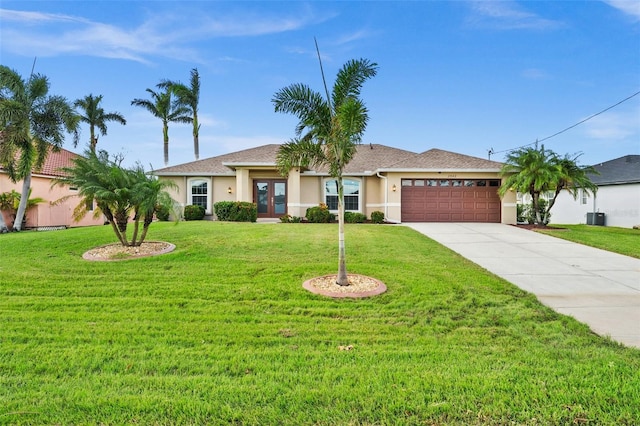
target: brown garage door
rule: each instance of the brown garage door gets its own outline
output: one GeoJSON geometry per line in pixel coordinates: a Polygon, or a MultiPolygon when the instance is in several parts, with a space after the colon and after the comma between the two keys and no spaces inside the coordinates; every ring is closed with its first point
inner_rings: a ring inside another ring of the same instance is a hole
{"type": "Polygon", "coordinates": [[[490,222],[499,223],[501,219],[501,201],[497,192],[500,185],[500,180],[469,180],[447,179],[402,179],[401,196],[401,222],[490,222]]]}

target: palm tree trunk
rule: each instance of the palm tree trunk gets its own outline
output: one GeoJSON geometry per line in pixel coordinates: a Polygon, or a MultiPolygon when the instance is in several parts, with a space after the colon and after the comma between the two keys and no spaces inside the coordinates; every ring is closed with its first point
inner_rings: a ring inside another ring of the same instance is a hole
{"type": "Polygon", "coordinates": [[[97,143],[97,139],[95,137],[95,132],[94,127],[92,124],[90,127],[90,140],[91,138],[90,144],[90,148],[91,152],[95,152],[96,147],[97,143]]]}
{"type": "Polygon", "coordinates": [[[163,132],[164,152],[164,162],[165,166],[168,166],[169,158],[169,140],[168,129],[168,125],[165,121],[163,128],[163,132]]]}
{"type": "Polygon", "coordinates": [[[197,114],[194,114],[193,119],[193,132],[194,146],[194,150],[195,160],[199,160],[199,127],[198,121],[197,114]]]}
{"type": "Polygon", "coordinates": [[[338,273],[336,283],[342,286],[347,286],[349,285],[346,267],[345,245],[344,220],[344,194],[342,177],[338,177],[338,216],[339,224],[338,229],[339,251],[339,258],[338,273]]]}
{"type": "Polygon", "coordinates": [[[32,175],[30,171],[25,177],[23,181],[22,191],[19,205],[16,213],[16,217],[14,222],[13,229],[15,231],[21,231],[22,227],[22,222],[25,214],[29,196],[30,191],[30,187],[32,175]]]}

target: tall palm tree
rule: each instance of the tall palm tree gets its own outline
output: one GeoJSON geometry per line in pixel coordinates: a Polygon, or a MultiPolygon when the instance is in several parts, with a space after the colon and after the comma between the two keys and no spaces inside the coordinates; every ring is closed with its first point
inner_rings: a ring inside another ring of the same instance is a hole
{"type": "Polygon", "coordinates": [[[63,145],[65,131],[71,133],[76,144],[78,139],[78,118],[70,104],[64,97],[49,95],[49,81],[44,75],[32,74],[26,82],[16,71],[4,66],[0,66],[0,119],[2,138],[0,145],[0,161],[14,183],[23,180],[20,203],[16,215],[14,230],[20,231],[23,218],[26,210],[31,182],[32,171],[41,168],[51,150],[56,151],[63,145]]]}
{"type": "Polygon", "coordinates": [[[119,112],[113,112],[105,113],[104,109],[100,106],[103,96],[101,95],[94,97],[92,93],[83,98],[75,100],[74,107],[78,108],[82,111],[79,115],[81,121],[89,124],[90,134],[90,139],[89,146],[90,150],[94,152],[99,138],[95,134],[95,128],[97,127],[100,132],[100,135],[105,136],[107,133],[106,121],[114,121],[126,126],[126,120],[119,112]]]}
{"type": "Polygon", "coordinates": [[[144,108],[156,117],[161,119],[163,126],[164,158],[164,163],[167,167],[169,160],[169,153],[168,148],[169,144],[168,123],[171,122],[192,123],[192,118],[188,115],[189,109],[172,100],[172,94],[170,88],[165,88],[165,92],[156,92],[148,87],[146,90],[151,96],[152,100],[142,99],[133,99],[130,104],[144,108]]]}
{"type": "Polygon", "coordinates": [[[193,136],[195,161],[199,159],[199,135],[200,125],[198,119],[198,113],[200,93],[200,80],[197,68],[193,68],[191,71],[189,87],[181,83],[167,80],[162,81],[157,87],[168,88],[176,95],[178,103],[188,109],[191,115],[193,128],[192,132],[193,136]]]}
{"type": "Polygon", "coordinates": [[[331,177],[335,178],[338,184],[339,258],[337,284],[343,286],[349,285],[346,268],[344,228],[344,204],[343,171],[355,154],[368,122],[368,111],[360,96],[361,87],[366,80],[375,76],[378,68],[377,64],[365,59],[347,61],[339,71],[330,96],[325,84],[326,97],[303,84],[293,84],[278,91],[272,100],[276,112],[294,114],[300,120],[295,130],[297,136],[281,146],[277,155],[277,162],[281,175],[287,176],[292,167],[326,167],[331,177]]]}

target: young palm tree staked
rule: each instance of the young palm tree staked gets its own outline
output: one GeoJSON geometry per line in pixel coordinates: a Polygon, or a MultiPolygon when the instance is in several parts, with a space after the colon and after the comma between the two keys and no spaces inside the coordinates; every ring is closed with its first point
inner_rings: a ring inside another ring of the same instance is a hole
{"type": "Polygon", "coordinates": [[[200,95],[200,78],[197,68],[193,68],[191,71],[189,87],[179,82],[164,80],[157,87],[170,89],[177,98],[177,102],[182,106],[188,109],[192,119],[192,130],[194,146],[194,152],[195,160],[199,160],[199,135],[200,125],[198,119],[198,114],[200,95]]]}
{"type": "Polygon", "coordinates": [[[148,88],[146,90],[151,96],[151,100],[143,99],[135,99],[131,101],[131,105],[142,107],[156,117],[161,119],[163,126],[164,165],[167,166],[169,162],[169,139],[168,126],[169,122],[191,123],[192,119],[188,114],[190,110],[172,99],[172,91],[168,87],[162,92],[157,92],[148,88]]]}
{"type": "Polygon", "coordinates": [[[378,68],[377,64],[365,59],[347,61],[338,73],[330,96],[325,84],[326,97],[304,84],[293,84],[279,90],[272,99],[276,112],[292,114],[298,118],[299,122],[295,130],[297,136],[281,146],[277,155],[277,164],[281,174],[287,177],[292,167],[311,167],[326,168],[331,177],[335,178],[338,184],[338,231],[339,251],[337,284],[344,286],[349,285],[346,267],[344,221],[344,198],[343,175],[344,169],[356,153],[368,121],[368,111],[360,96],[362,85],[366,80],[375,76],[378,68]]]}
{"type": "Polygon", "coordinates": [[[80,120],[89,125],[90,135],[89,147],[91,151],[95,152],[98,139],[95,133],[96,127],[99,131],[101,136],[105,136],[107,132],[106,122],[114,121],[126,126],[126,120],[119,112],[112,112],[106,113],[100,105],[103,95],[96,96],[90,94],[81,99],[77,99],[74,103],[74,107],[81,110],[79,114],[80,120]]]}
{"type": "Polygon", "coordinates": [[[50,152],[59,150],[63,145],[65,132],[72,134],[74,143],[77,143],[79,118],[68,101],[63,96],[49,95],[49,82],[46,76],[32,73],[26,81],[14,70],[2,65],[0,69],[0,122],[1,126],[0,151],[0,162],[14,183],[23,180],[21,195],[14,225],[14,231],[20,231],[22,222],[27,206],[31,184],[32,172],[41,168],[50,152]]]}

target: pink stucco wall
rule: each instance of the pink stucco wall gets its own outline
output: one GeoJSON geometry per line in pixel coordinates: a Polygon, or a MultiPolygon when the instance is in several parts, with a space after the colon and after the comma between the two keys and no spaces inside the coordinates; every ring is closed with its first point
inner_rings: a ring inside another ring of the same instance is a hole
{"type": "MultiPolygon", "coordinates": [[[[70,227],[100,225],[104,224],[104,219],[101,214],[96,220],[91,212],[78,222],[73,221],[73,212],[80,200],[77,196],[77,191],[64,187],[56,186],[51,188],[51,176],[37,175],[34,174],[32,178],[32,189],[31,198],[40,197],[46,201],[39,204],[28,211],[26,215],[27,219],[26,228],[37,228],[57,226],[63,226],[70,227]],[[68,197],[58,203],[55,202],[62,199],[68,197]]],[[[22,182],[12,183],[6,174],[0,172],[0,193],[14,191],[21,192],[22,186],[22,182]]],[[[4,214],[8,226],[13,221],[4,214]]]]}

